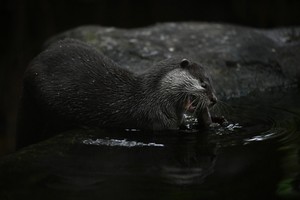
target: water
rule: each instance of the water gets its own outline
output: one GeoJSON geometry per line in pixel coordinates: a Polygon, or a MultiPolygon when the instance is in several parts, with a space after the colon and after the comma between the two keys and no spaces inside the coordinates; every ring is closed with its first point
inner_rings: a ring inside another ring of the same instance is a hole
{"type": "MultiPolygon", "coordinates": [[[[109,131],[84,131],[73,135],[72,144],[65,149],[63,155],[48,156],[45,152],[31,165],[38,166],[39,170],[35,171],[30,171],[31,175],[15,178],[19,183],[26,184],[29,191],[14,186],[10,190],[12,195],[22,197],[33,195],[47,199],[165,199],[231,199],[247,200],[258,199],[300,199],[300,133],[299,129],[300,115],[300,95],[298,91],[293,91],[288,93],[258,94],[250,98],[240,99],[230,102],[225,116],[228,121],[221,126],[216,126],[205,132],[192,131],[178,131],[150,133],[146,133],[139,130],[109,131]]],[[[69,137],[73,132],[60,136],[61,146],[64,145],[64,137],[69,137]]]]}

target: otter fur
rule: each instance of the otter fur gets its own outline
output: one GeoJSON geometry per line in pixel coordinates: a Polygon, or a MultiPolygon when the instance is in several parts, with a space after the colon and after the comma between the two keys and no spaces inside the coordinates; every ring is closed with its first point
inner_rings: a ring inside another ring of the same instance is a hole
{"type": "Polygon", "coordinates": [[[182,121],[182,116],[185,111],[196,114],[203,118],[206,124],[210,124],[209,107],[216,103],[216,98],[209,78],[202,66],[188,59],[182,58],[174,58],[165,60],[158,63],[141,75],[137,75],[121,67],[92,46],[78,40],[66,39],[53,44],[33,59],[25,73],[23,83],[23,90],[18,131],[19,141],[26,140],[29,134],[36,135],[46,135],[50,131],[72,128],[80,126],[110,128],[130,128],[150,130],[178,129],[182,121]]]}

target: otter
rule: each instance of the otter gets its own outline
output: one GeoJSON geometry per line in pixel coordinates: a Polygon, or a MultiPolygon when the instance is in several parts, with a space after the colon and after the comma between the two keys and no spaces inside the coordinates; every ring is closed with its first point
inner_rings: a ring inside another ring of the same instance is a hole
{"type": "Polygon", "coordinates": [[[47,133],[78,126],[110,128],[153,130],[178,129],[183,121],[183,113],[190,113],[198,116],[200,125],[207,126],[211,121],[209,110],[217,101],[211,81],[204,68],[190,59],[177,57],[162,61],[149,68],[145,73],[138,75],[123,68],[100,52],[94,47],[81,41],[73,39],[66,39],[54,43],[32,60],[24,74],[23,83],[23,89],[18,130],[18,140],[20,144],[30,140],[39,140],[38,137],[44,137],[47,133]]]}

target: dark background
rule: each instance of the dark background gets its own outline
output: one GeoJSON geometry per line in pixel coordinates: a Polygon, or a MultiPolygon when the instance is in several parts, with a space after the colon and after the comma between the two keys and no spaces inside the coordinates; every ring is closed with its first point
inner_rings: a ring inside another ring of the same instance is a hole
{"type": "Polygon", "coordinates": [[[227,23],[260,28],[270,28],[286,26],[300,26],[300,0],[209,0],[205,1],[197,0],[193,1],[185,0],[152,0],[51,0],[0,0],[1,27],[0,36],[0,131],[0,155],[14,151],[14,136],[16,119],[17,107],[21,85],[22,74],[28,63],[41,49],[43,42],[48,38],[63,31],[82,25],[87,25],[92,24],[106,26],[112,26],[126,28],[131,28],[151,25],[159,22],[190,21],[213,22],[227,23]]]}

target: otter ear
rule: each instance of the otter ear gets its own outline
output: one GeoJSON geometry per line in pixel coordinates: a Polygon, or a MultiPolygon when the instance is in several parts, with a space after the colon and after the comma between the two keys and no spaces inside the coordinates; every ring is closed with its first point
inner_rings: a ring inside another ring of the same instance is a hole
{"type": "Polygon", "coordinates": [[[184,59],[180,62],[180,66],[183,68],[185,68],[190,65],[190,61],[186,59],[184,59]]]}

